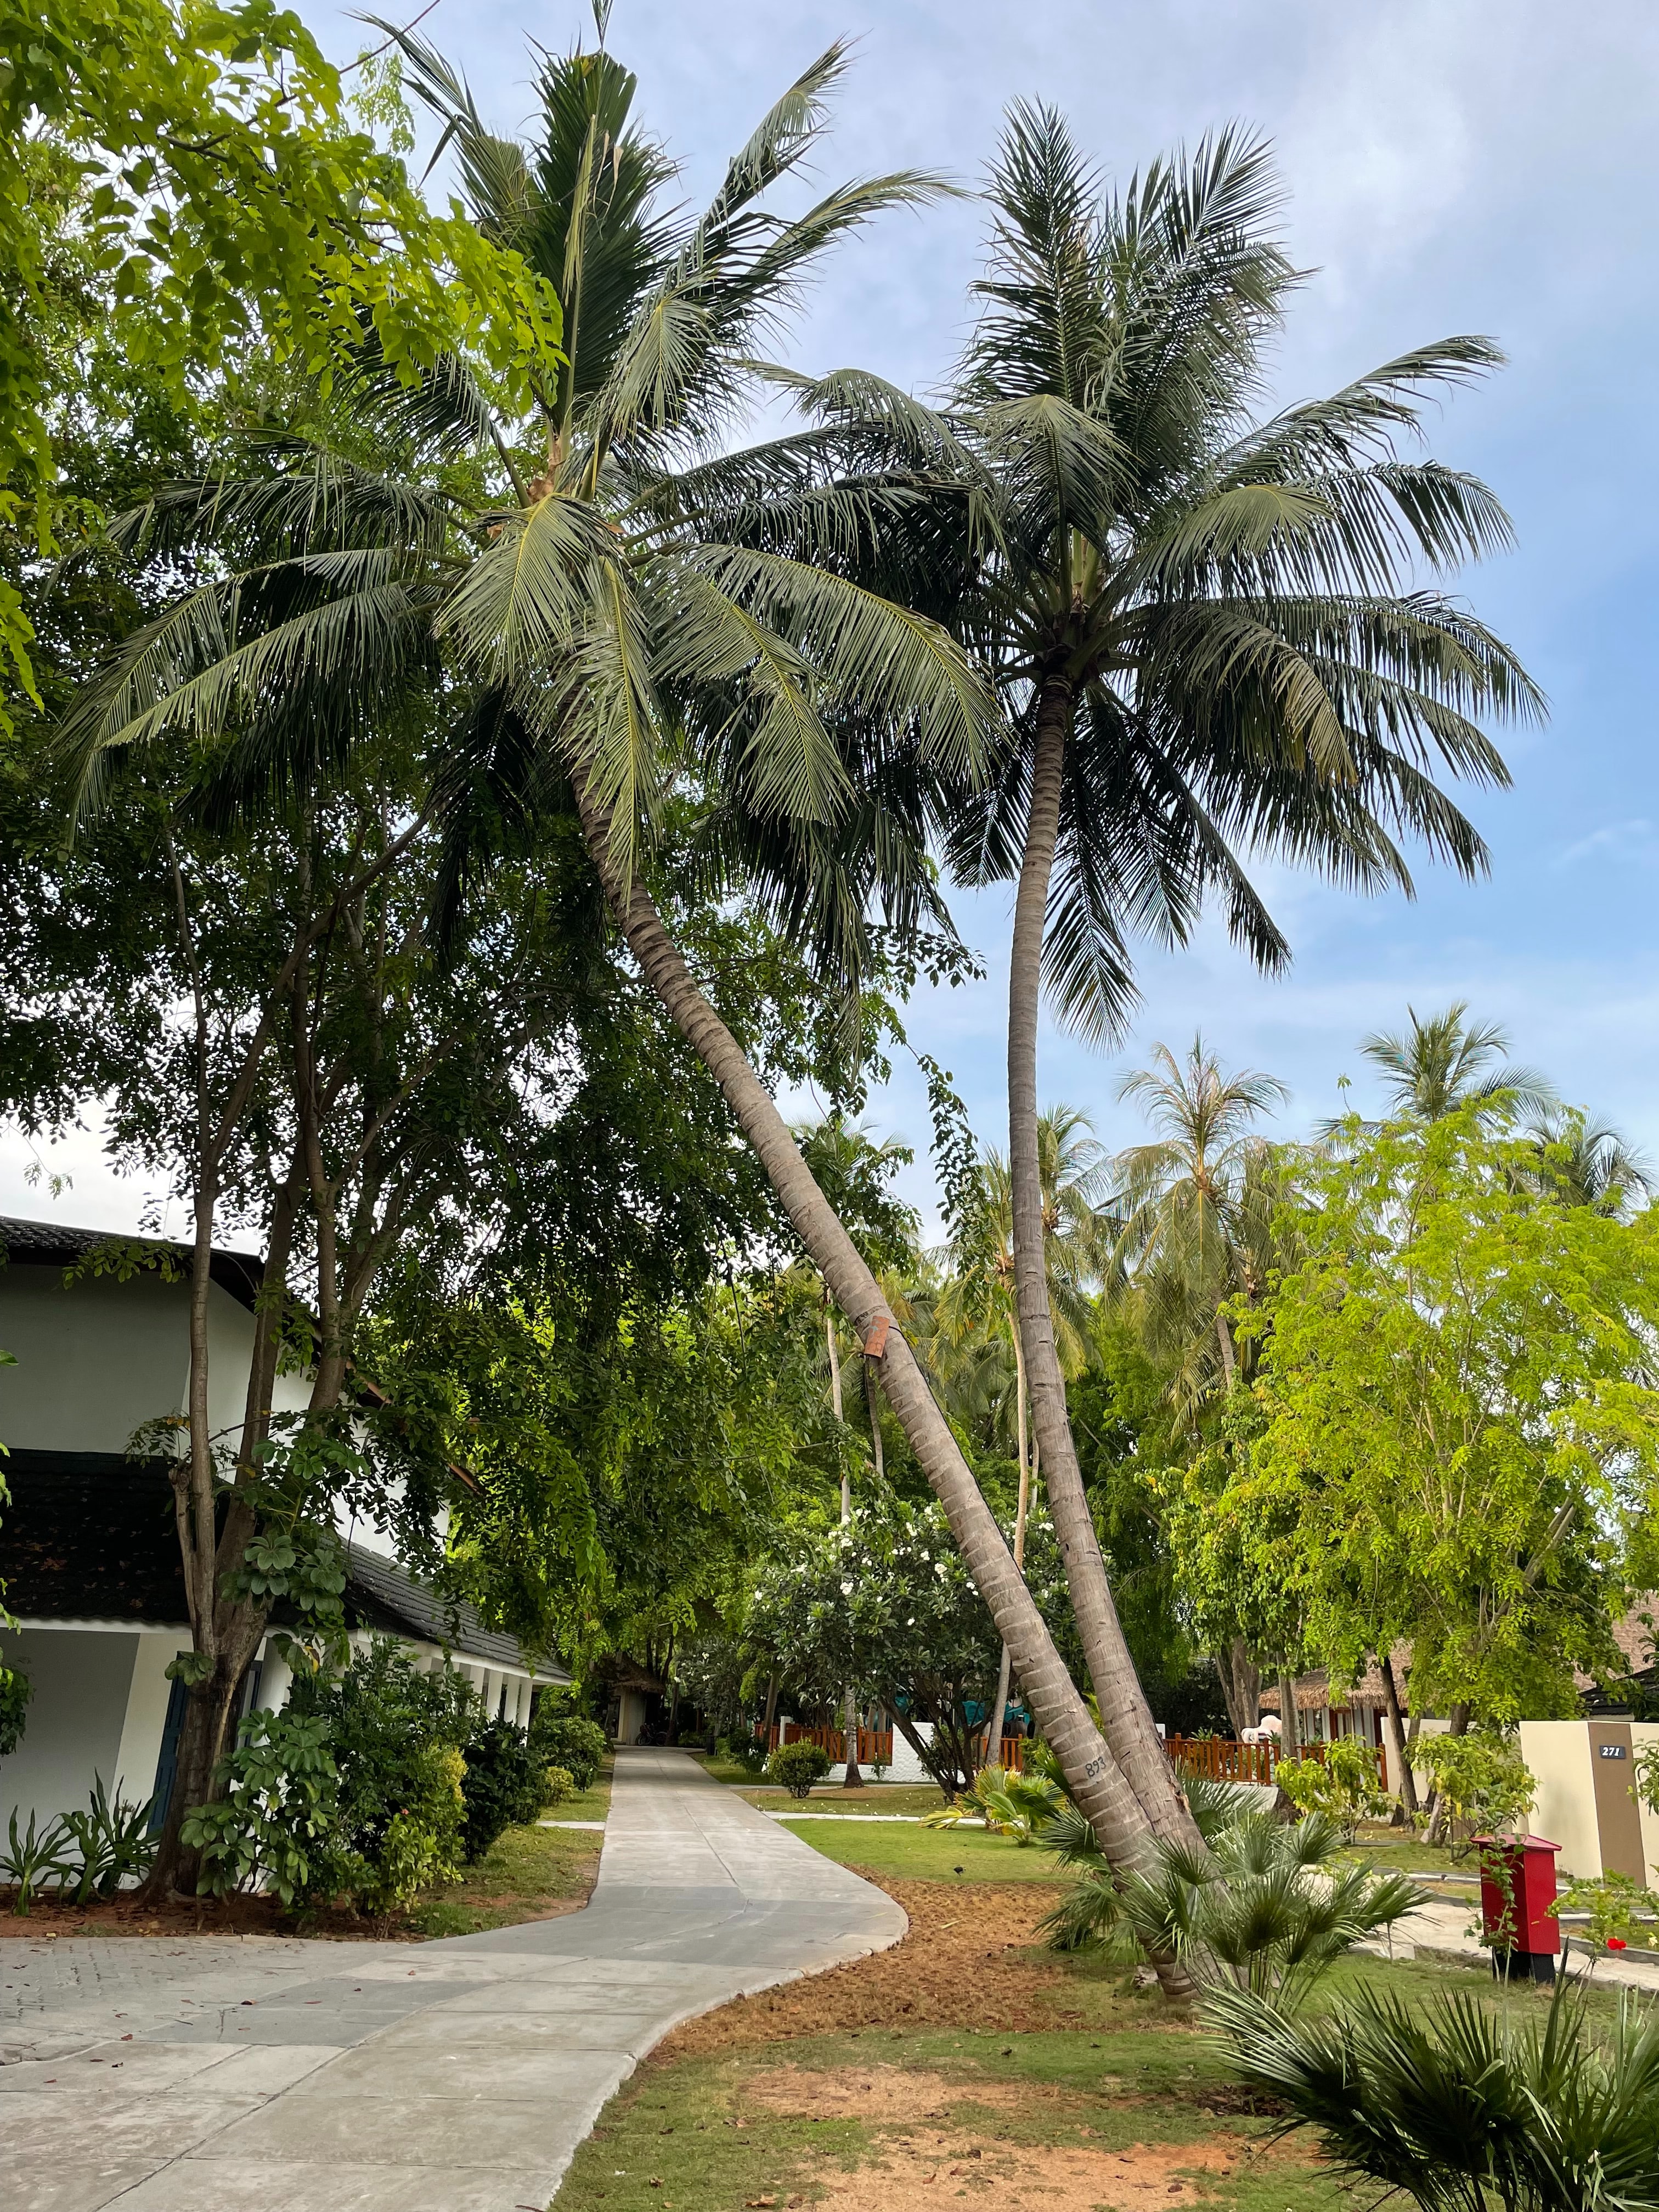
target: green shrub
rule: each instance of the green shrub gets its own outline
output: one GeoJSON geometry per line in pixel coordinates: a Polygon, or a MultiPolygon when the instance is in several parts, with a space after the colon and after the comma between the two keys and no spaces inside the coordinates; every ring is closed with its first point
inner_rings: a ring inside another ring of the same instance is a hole
{"type": "Polygon", "coordinates": [[[764,1768],[768,1778],[786,1789],[792,1796],[803,1800],[808,1796],[812,1785],[828,1772],[833,1762],[820,1747],[802,1740],[782,1746],[772,1753],[764,1768]]]}
{"type": "Polygon", "coordinates": [[[1628,1875],[1611,1871],[1599,1878],[1575,1881],[1549,1908],[1556,1917],[1566,1913],[1589,1913],[1589,1927],[1562,1931],[1583,1942],[1587,1941],[1597,1956],[1624,1950],[1634,1943],[1646,1949],[1659,1948],[1659,1929],[1654,1925],[1654,1917],[1659,1914],[1659,1897],[1628,1875]]]}
{"type": "Polygon", "coordinates": [[[462,1753],[453,1745],[439,1742],[425,1746],[415,1760],[414,1786],[407,1803],[398,1808],[387,1822],[373,1860],[361,1860],[344,1868],[346,1887],[359,1909],[384,1918],[411,1906],[424,1889],[453,1881],[459,1875],[465,1820],[464,1784],[466,1770],[462,1753]]]}
{"type": "Polygon", "coordinates": [[[720,1740],[716,1749],[755,1776],[760,1775],[764,1770],[769,1755],[769,1747],[766,1736],[762,1731],[740,1729],[720,1740]]]}
{"type": "Polygon", "coordinates": [[[26,1832],[20,1837],[16,1808],[10,1813],[8,1844],[0,1848],[0,1880],[17,1891],[12,1909],[15,1915],[28,1916],[33,1897],[51,1880],[60,1891],[75,1876],[70,1838],[61,1820],[54,1819],[44,1831],[37,1832],[36,1816],[31,1811],[26,1832]]]}
{"type": "Polygon", "coordinates": [[[118,1798],[112,1806],[101,1776],[96,1774],[87,1810],[64,1814],[62,1826],[78,1852],[79,1864],[72,1883],[74,1901],[81,1905],[116,1894],[125,1877],[143,1875],[154,1858],[156,1838],[149,1832],[153,1799],[137,1805],[118,1798]]]}
{"type": "Polygon", "coordinates": [[[1510,1831],[1528,1815],[1537,1786],[1513,1741],[1497,1734],[1472,1733],[1462,1735],[1437,1735],[1420,1739],[1411,1754],[1414,1767],[1426,1771],[1463,1837],[1448,1846],[1454,1859],[1466,1855],[1475,1832],[1510,1831]]]}
{"type": "Polygon", "coordinates": [[[544,1696],[532,1721],[529,1748],[540,1764],[556,1765],[568,1771],[579,1792],[591,1788],[610,1747],[603,1729],[591,1719],[561,1711],[544,1696]]]}
{"type": "Polygon", "coordinates": [[[574,1778],[568,1769],[556,1765],[550,1765],[543,1771],[541,1802],[543,1806],[556,1806],[577,1793],[574,1778]]]}
{"type": "Polygon", "coordinates": [[[464,1746],[465,1775],[462,1785],[465,1811],[462,1833],[465,1856],[469,1863],[482,1859],[507,1827],[532,1822],[546,1801],[544,1792],[546,1769],[529,1750],[525,1737],[513,1723],[496,1719],[477,1730],[464,1746]]]}
{"type": "Polygon", "coordinates": [[[1360,1819],[1386,1813],[1392,1802],[1380,1787],[1376,1753],[1358,1737],[1344,1735],[1329,1743],[1323,1761],[1311,1758],[1280,1760],[1274,1768],[1273,1778],[1301,1814],[1320,1813],[1338,1822],[1351,1838],[1360,1819]]]}
{"type": "Polygon", "coordinates": [[[181,1826],[182,1841],[203,1855],[198,1888],[215,1897],[262,1886],[273,1891],[288,1908],[314,1893],[331,1895],[338,1886],[339,1776],[325,1719],[292,1709],[276,1713],[256,1710],[241,1723],[235,1748],[221,1760],[213,1778],[219,1797],[187,1813],[181,1826]]]}

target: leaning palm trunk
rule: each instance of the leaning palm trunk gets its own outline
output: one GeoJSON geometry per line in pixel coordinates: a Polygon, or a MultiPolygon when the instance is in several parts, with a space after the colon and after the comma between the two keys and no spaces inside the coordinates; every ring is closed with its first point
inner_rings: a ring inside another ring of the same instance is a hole
{"type": "MultiPolygon", "coordinates": [[[[1018,1473],[1018,1490],[1012,1554],[1016,1568],[1024,1573],[1025,1538],[1031,1486],[1028,1434],[1028,1411],[1024,1357],[1016,1315],[1011,1326],[1016,1375],[1017,1446],[1018,1473]]],[[[985,1764],[994,1770],[1000,1765],[1006,1708],[1011,1688],[1012,1662],[1008,1645],[1003,1643],[985,1764]]]]}
{"type": "MultiPolygon", "coordinates": [[[[623,882],[601,804],[579,786],[577,801],[587,848],[631,951],[671,1018],[718,1084],[812,1260],[869,1357],[879,1362],[884,1392],[944,1510],[970,1573],[1017,1664],[1025,1694],[1079,1805],[1091,1822],[1112,1866],[1127,1869],[1151,1863],[1155,1838],[1139,1801],[1096,1729],[907,1340],[899,1331],[878,1284],[812,1177],[771,1097],[687,968],[637,875],[623,882]]],[[[1192,1978],[1182,1964],[1171,1959],[1158,1965],[1159,1981],[1170,1996],[1190,1996],[1192,1978]]]]}
{"type": "Polygon", "coordinates": [[[1073,1439],[1049,1301],[1038,1133],[1036,1051],[1045,920],[1058,834],[1066,742],[1076,702],[1069,683],[1053,678],[1040,696],[1029,821],[1016,904],[1011,963],[1008,1064],[1013,1239],[1020,1330],[1037,1445],[1068,1586],[1108,1743],[1154,1833],[1196,1846],[1200,1840],[1161,1742],[1116,1613],[1073,1439]]]}

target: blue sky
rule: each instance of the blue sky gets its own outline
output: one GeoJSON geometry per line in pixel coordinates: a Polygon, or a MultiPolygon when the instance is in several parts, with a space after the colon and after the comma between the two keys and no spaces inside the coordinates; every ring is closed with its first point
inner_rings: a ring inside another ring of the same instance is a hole
{"type": "MultiPolygon", "coordinates": [[[[1491,878],[1470,887],[1422,870],[1417,898],[1360,902],[1273,869],[1263,872],[1297,952],[1288,979],[1259,980],[1208,931],[1183,955],[1145,959],[1143,1012],[1121,1051],[1103,1057],[1051,1032],[1042,1042],[1042,1096],[1086,1108],[1109,1141],[1129,1141],[1138,1125],[1113,1099],[1115,1076],[1157,1039],[1182,1044],[1199,1028],[1229,1062],[1272,1070],[1293,1086],[1285,1128],[1336,1109],[1340,1073],[1368,1097],[1357,1037],[1460,997],[1510,1029],[1516,1050],[1659,1155],[1659,922],[1653,911],[1659,805],[1651,765],[1659,659],[1659,428],[1650,392],[1659,325],[1653,209],[1659,204],[1659,13],[1648,0],[1603,0],[1574,9],[1530,0],[1392,0],[1358,9],[1321,0],[839,0],[833,6],[742,0],[617,0],[609,42],[641,76],[640,112],[684,163],[687,198],[702,197],[762,108],[835,36],[860,40],[820,179],[915,164],[975,183],[1008,99],[1033,94],[1063,106],[1081,143],[1115,179],[1172,143],[1238,118],[1274,139],[1286,189],[1285,238],[1308,276],[1274,371],[1279,401],[1325,390],[1416,342],[1466,330],[1492,334],[1511,357],[1500,377],[1449,404],[1431,434],[1436,453],[1491,481],[1516,520],[1517,550],[1467,575],[1460,588],[1519,652],[1551,699],[1548,726],[1504,738],[1516,787],[1469,800],[1493,854],[1491,878]]],[[[969,199],[921,216],[890,216],[845,251],[800,322],[789,356],[814,370],[854,362],[919,389],[937,380],[959,343],[983,216],[969,199]]],[[[951,1067],[984,1138],[1003,1139],[1002,1024],[1007,902],[1000,893],[961,902],[963,932],[987,958],[987,984],[912,1005],[910,1034],[951,1067]]],[[[532,39],[558,49],[592,28],[585,6],[441,0],[422,29],[467,75],[489,119],[511,129],[530,112],[532,39]]],[[[135,1220],[143,1194],[110,1183],[86,1139],[64,1153],[76,1185],[52,1211],[116,1225],[135,1220]]],[[[901,1073],[870,1117],[926,1151],[921,1085],[901,1073]]],[[[0,1140],[0,1209],[45,1212],[46,1193],[22,1188],[23,1152],[0,1140]]],[[[365,35],[347,9],[301,9],[338,58],[349,59],[365,35]]]]}

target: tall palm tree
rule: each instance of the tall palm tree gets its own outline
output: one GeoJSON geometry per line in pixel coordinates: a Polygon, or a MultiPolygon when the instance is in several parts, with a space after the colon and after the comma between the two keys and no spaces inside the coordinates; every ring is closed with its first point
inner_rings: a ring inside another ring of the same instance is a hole
{"type": "Polygon", "coordinates": [[[1432,1121],[1469,1105],[1546,1115],[1558,1104],[1553,1089],[1540,1073],[1508,1060],[1509,1041],[1505,1031],[1497,1024],[1469,1024],[1467,1002],[1459,1000],[1442,1013],[1421,1018],[1408,1006],[1408,1031],[1374,1033],[1362,1041],[1359,1049],[1384,1076],[1389,1111],[1396,1117],[1432,1121]]]}
{"type": "MultiPolygon", "coordinates": [[[[670,793],[717,792],[707,880],[739,884],[851,982],[873,918],[901,938],[942,915],[926,841],[978,777],[997,729],[993,702],[970,659],[937,623],[859,575],[872,547],[907,529],[917,501],[890,465],[917,434],[902,396],[851,372],[803,390],[806,428],[733,453],[726,434],[765,369],[759,355],[827,246],[884,208],[915,204],[933,188],[908,173],[838,188],[791,219],[762,204],[820,141],[842,51],[831,48],[763,119],[702,216],[684,222],[654,213],[661,157],[630,122],[634,80],[604,51],[546,63],[538,143],[527,149],[485,130],[461,81],[416,39],[399,34],[409,82],[443,115],[480,226],[522,251],[559,298],[568,359],[539,366],[527,416],[505,416],[465,362],[450,358],[408,384],[366,345],[360,371],[309,433],[266,445],[244,475],[172,488],[126,526],[126,542],[162,557],[200,554],[211,573],[128,643],[76,706],[64,733],[92,801],[109,748],[184,728],[201,739],[216,806],[254,808],[327,773],[368,718],[454,708],[434,763],[430,806],[448,835],[453,896],[465,897],[500,836],[572,805],[607,902],[640,969],[714,1079],[881,1382],[1014,1659],[1032,1710],[1115,1863],[1139,1863],[1153,1826],[1071,1680],[878,1279],[815,1182],[766,1088],[689,969],[648,890],[644,871],[670,793]]],[[[1166,1961],[1165,1987],[1185,1988],[1185,1968],[1166,1961]]]]}
{"type": "MultiPolygon", "coordinates": [[[[1290,1095],[1279,1079],[1247,1069],[1229,1074],[1197,1035],[1183,1060],[1157,1044],[1151,1067],[1126,1073],[1117,1087],[1119,1098],[1138,1103],[1158,1133],[1152,1143],[1124,1149],[1115,1158],[1116,1183],[1109,1206],[1117,1227],[1107,1281],[1107,1298],[1127,1310],[1147,1350],[1172,1370],[1170,1397],[1176,1420],[1189,1430],[1207,1402],[1232,1390],[1241,1364],[1224,1306],[1237,1297],[1256,1298],[1266,1288],[1270,1267],[1285,1262],[1278,1222],[1286,1183],[1281,1163],[1253,1125],[1290,1095]]],[[[1259,1715],[1260,1672],[1245,1640],[1237,1637],[1214,1658],[1235,1726],[1254,1725],[1259,1715]]]]}
{"type": "MultiPolygon", "coordinates": [[[[1093,1314],[1090,1288],[1099,1278],[1107,1245],[1099,1206],[1106,1155],[1082,1111],[1062,1104],[1040,1115],[1038,1133],[1048,1290],[1059,1354],[1066,1374],[1079,1373],[1087,1362],[1093,1314]]],[[[1022,1572],[1030,1497],[1039,1461],[1029,1428],[1027,1376],[1018,1312],[1012,1182],[1006,1161],[993,1149],[982,1164],[973,1218],[951,1250],[954,1267],[939,1302],[939,1321],[946,1340],[958,1345],[969,1334],[1006,1330],[1012,1352],[1015,1382],[1015,1436],[1018,1483],[1012,1558],[1022,1572]]],[[[990,1727],[987,1764],[998,1765],[1012,1670],[1011,1655],[1005,1642],[990,1727]]]]}
{"type": "Polygon", "coordinates": [[[1164,1044],[1154,1046],[1152,1067],[1130,1072],[1118,1084],[1119,1099],[1139,1104],[1158,1133],[1153,1142],[1120,1152],[1111,1206],[1119,1224],[1112,1256],[1111,1288],[1132,1299],[1148,1347],[1176,1364],[1176,1394],[1188,1412],[1215,1391],[1232,1389],[1239,1364],[1224,1305],[1237,1296],[1256,1297],[1266,1288],[1266,1243],[1271,1233],[1271,1158],[1253,1124],[1289,1097],[1288,1087],[1276,1078],[1247,1070],[1228,1074],[1199,1035],[1182,1062],[1164,1044]]]}
{"type": "Polygon", "coordinates": [[[1255,410],[1296,276],[1274,234],[1275,193],[1265,147],[1231,129],[1108,192],[1050,108],[1013,109],[988,187],[993,230],[978,317],[946,408],[909,429],[916,463],[949,483],[936,513],[961,518],[956,550],[933,562],[936,611],[994,672],[1008,732],[982,796],[960,808],[948,851],[960,876],[1017,881],[1009,983],[1010,1145],[1021,1328],[1048,1495],[1109,1743],[1155,1827],[1185,1832],[1169,1770],[1116,1616],[1077,1464],[1046,1288],[1037,1139],[1037,1014],[1046,981],[1062,1018],[1097,1038],[1115,1030],[1131,998],[1130,936],[1181,942],[1205,897],[1219,898],[1234,936],[1264,968],[1281,965],[1287,950],[1239,854],[1278,853],[1361,890],[1409,884],[1402,836],[1468,874],[1485,865],[1481,839],[1433,781],[1438,769],[1496,785],[1507,772],[1476,718],[1535,714],[1540,698],[1511,652],[1443,592],[1415,584],[1510,541],[1507,518],[1483,483],[1399,450],[1420,428],[1425,396],[1479,375],[1500,357],[1487,340],[1459,337],[1414,349],[1331,395],[1260,421],[1255,410]]]}

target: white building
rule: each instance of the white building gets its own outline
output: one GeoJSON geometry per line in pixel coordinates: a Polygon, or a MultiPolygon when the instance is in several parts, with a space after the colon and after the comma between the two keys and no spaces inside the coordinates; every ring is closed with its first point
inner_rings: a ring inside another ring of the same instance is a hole
{"type": "MultiPolygon", "coordinates": [[[[27,1674],[33,1688],[21,1747],[0,1763],[0,1833],[15,1807],[22,1823],[84,1805],[95,1776],[132,1802],[156,1796],[158,1826],[170,1786],[184,1698],[164,1669],[191,1643],[170,1485],[160,1469],[126,1459],[126,1441],[146,1420],[184,1411],[188,1370],[187,1285],[146,1271],[122,1283],[110,1275],[65,1284],[65,1271],[104,1240],[95,1233],[0,1218],[0,1345],[18,1364],[0,1368],[0,1476],[11,1497],[0,1509],[0,1586],[17,1628],[0,1627],[0,1660],[27,1674]]],[[[535,1684],[569,1680],[557,1665],[531,1666],[514,1639],[487,1630],[471,1607],[452,1607],[414,1577],[362,1544],[350,1543],[345,1608],[354,1642],[389,1632],[434,1666],[448,1656],[478,1687],[491,1714],[525,1722],[535,1684]]],[[[240,1422],[252,1348],[257,1256],[219,1251],[214,1257],[209,1318],[210,1419],[217,1430],[240,1422]]],[[[262,1648],[243,1686],[243,1707],[281,1705],[288,1670],[262,1648]]],[[[298,1410],[307,1401],[302,1377],[278,1378],[276,1410],[298,1410]]]]}

